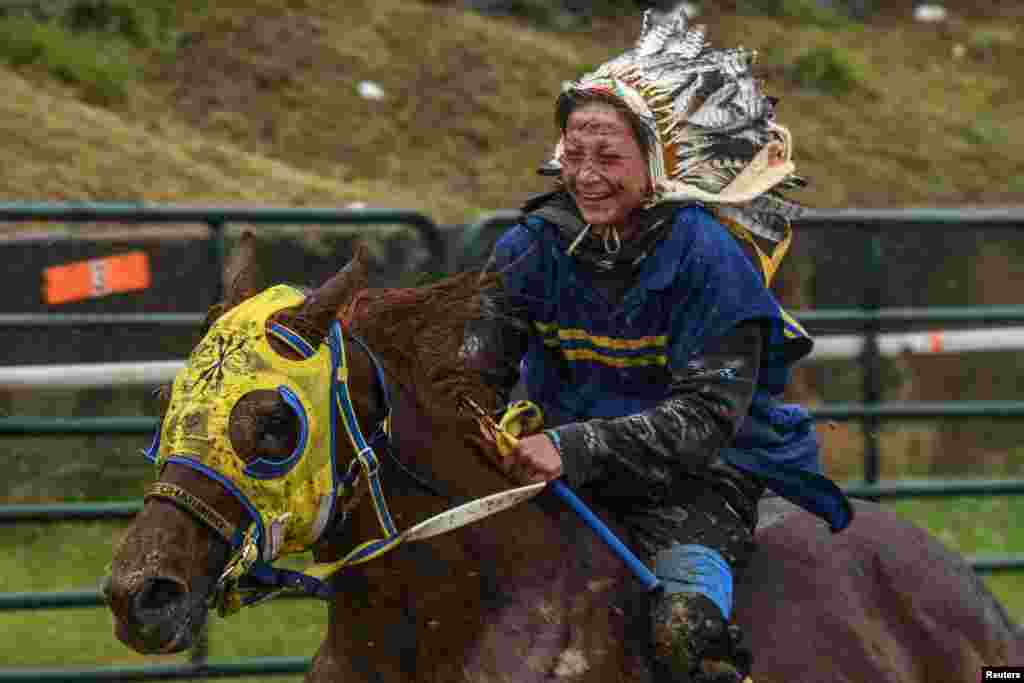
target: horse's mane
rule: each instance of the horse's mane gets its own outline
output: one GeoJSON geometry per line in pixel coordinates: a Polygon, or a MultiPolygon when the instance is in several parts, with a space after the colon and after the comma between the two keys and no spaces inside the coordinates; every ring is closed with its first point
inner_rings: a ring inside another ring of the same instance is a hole
{"type": "Polygon", "coordinates": [[[429,285],[411,288],[367,289],[358,292],[340,316],[345,329],[361,338],[382,361],[392,380],[408,389],[425,410],[435,416],[454,416],[459,396],[468,395],[485,407],[494,407],[495,393],[483,380],[479,372],[467,367],[460,352],[467,323],[487,315],[490,298],[499,286],[498,276],[482,276],[476,272],[467,272],[445,278],[429,285]]]}

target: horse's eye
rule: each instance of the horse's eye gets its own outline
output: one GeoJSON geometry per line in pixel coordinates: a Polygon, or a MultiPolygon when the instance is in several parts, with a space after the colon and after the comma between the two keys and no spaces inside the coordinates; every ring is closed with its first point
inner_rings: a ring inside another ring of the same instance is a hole
{"type": "Polygon", "coordinates": [[[297,440],[300,428],[298,416],[290,407],[280,401],[270,412],[258,418],[257,423],[259,445],[275,452],[286,449],[297,440]]]}
{"type": "Polygon", "coordinates": [[[256,390],[242,397],[232,411],[229,421],[229,436],[237,455],[248,464],[258,460],[277,461],[287,460],[298,448],[302,432],[302,424],[298,412],[282,398],[276,390],[256,390]]]}
{"type": "Polygon", "coordinates": [[[256,421],[257,436],[256,441],[257,448],[265,455],[280,457],[289,454],[294,451],[299,439],[299,418],[287,403],[280,401],[268,412],[258,417],[256,421]]]}

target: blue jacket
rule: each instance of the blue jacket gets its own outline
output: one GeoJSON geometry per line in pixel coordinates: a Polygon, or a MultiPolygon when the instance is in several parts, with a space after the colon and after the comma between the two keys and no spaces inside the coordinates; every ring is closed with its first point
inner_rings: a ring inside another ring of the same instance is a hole
{"type": "Polygon", "coordinates": [[[813,342],[799,323],[782,309],[734,238],[708,211],[694,205],[678,210],[671,230],[641,265],[637,282],[616,307],[580,277],[574,258],[566,253],[555,226],[534,215],[504,234],[495,247],[495,266],[504,272],[512,303],[533,328],[522,371],[529,397],[543,407],[549,425],[630,415],[649,409],[668,397],[670,368],[684,368],[692,356],[745,320],[760,320],[767,331],[758,381],[750,411],[732,445],[720,453],[726,462],[759,476],[769,488],[828,521],[834,531],[844,528],[852,517],[851,506],[839,488],[821,474],[818,444],[810,415],[800,406],[779,404],[793,363],[809,353],[813,342]]]}

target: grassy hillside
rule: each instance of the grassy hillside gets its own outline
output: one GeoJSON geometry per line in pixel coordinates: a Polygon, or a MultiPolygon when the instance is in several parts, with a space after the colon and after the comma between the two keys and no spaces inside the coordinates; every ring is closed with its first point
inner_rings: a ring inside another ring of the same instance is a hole
{"type": "MultiPolygon", "coordinates": [[[[557,32],[529,27],[524,20],[478,16],[450,6],[397,0],[330,2],[323,0],[179,3],[171,47],[124,45],[114,61],[136,67],[122,70],[123,94],[109,94],[80,84],[90,76],[62,75],[44,60],[0,69],[0,128],[5,132],[0,198],[124,200],[199,202],[234,201],[300,205],[356,202],[421,209],[443,222],[462,222],[482,210],[514,207],[526,193],[545,187],[532,171],[553,145],[552,103],[562,80],[574,77],[631,43],[640,25],[637,16],[596,22],[589,29],[557,32]],[[367,101],[356,90],[364,79],[380,84],[385,98],[367,101]]],[[[910,23],[908,12],[874,18],[872,24],[835,24],[829,20],[738,16],[707,8],[701,16],[715,45],[743,44],[758,49],[769,90],[782,98],[778,117],[795,135],[798,165],[814,182],[800,199],[820,207],[1008,203],[1024,194],[1024,141],[1010,133],[1024,125],[1024,103],[1017,97],[1024,61],[1016,47],[1020,29],[1000,16],[958,16],[940,27],[910,23]]]]}

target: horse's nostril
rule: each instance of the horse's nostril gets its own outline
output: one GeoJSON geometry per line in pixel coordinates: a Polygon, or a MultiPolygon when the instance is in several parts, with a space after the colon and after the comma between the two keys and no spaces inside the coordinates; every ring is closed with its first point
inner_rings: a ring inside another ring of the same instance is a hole
{"type": "Polygon", "coordinates": [[[136,610],[146,611],[159,610],[164,608],[181,600],[187,592],[184,585],[175,580],[159,577],[146,579],[134,598],[134,606],[136,610]]]}

